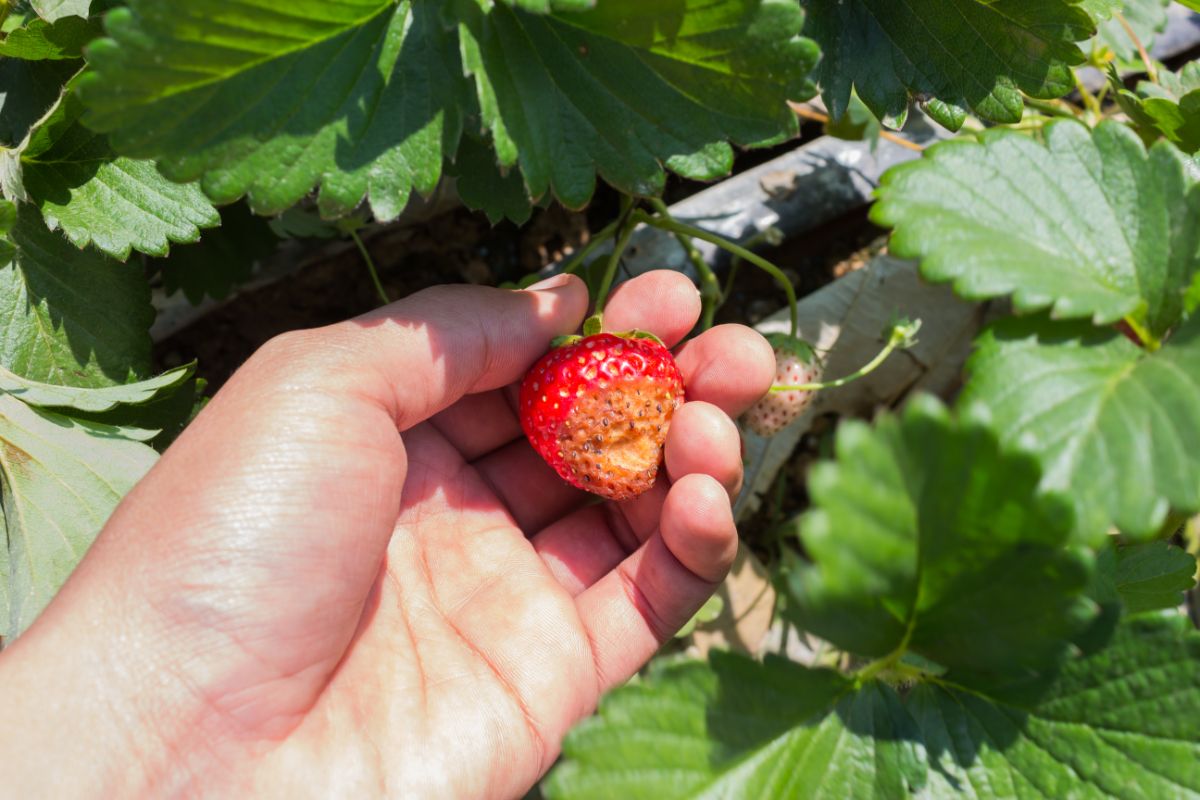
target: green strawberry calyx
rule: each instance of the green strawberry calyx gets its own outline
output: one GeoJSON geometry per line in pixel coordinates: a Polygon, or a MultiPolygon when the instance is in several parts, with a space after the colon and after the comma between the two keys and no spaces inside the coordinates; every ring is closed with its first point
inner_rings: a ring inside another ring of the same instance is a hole
{"type": "MultiPolygon", "coordinates": [[[[562,335],[554,338],[551,342],[551,349],[569,346],[586,338],[603,332],[603,322],[601,314],[593,314],[584,321],[582,329],[582,335],[576,334],[562,335]]],[[[626,331],[608,333],[621,338],[634,339],[648,339],[665,346],[661,339],[653,333],[642,329],[634,329],[626,331]]]]}

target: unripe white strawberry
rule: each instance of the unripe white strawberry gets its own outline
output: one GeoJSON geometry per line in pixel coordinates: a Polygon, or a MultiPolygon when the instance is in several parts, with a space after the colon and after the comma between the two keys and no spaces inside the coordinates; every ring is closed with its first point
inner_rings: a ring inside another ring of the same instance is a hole
{"type": "MultiPolygon", "coordinates": [[[[766,437],[775,435],[796,419],[809,404],[815,393],[811,391],[796,390],[792,391],[769,391],[743,415],[742,422],[756,434],[766,437]]],[[[822,365],[811,345],[787,334],[773,333],[766,336],[774,349],[777,369],[773,386],[791,386],[817,382],[821,379],[822,365]]]]}

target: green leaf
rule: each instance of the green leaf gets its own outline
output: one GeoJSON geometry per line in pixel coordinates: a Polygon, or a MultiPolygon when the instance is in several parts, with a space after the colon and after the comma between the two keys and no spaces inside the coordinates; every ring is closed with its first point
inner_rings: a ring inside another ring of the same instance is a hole
{"type": "Polygon", "coordinates": [[[1189,154],[1200,151],[1200,62],[1189,62],[1178,74],[1164,69],[1159,70],[1159,83],[1140,81],[1134,92],[1127,90],[1114,70],[1110,74],[1110,80],[1121,108],[1129,115],[1145,139],[1152,141],[1162,136],[1189,154]]]}
{"type": "Polygon", "coordinates": [[[647,680],[614,691],[603,700],[598,716],[584,722],[566,737],[562,760],[542,785],[548,800],[726,798],[730,799],[922,797],[1125,798],[1191,797],[1200,791],[1200,635],[1181,617],[1139,617],[1123,622],[1107,650],[1069,663],[1046,693],[1030,703],[1010,703],[940,681],[918,682],[900,699],[891,687],[870,681],[857,690],[851,681],[827,670],[810,670],[772,657],[763,665],[737,655],[713,653],[709,663],[687,662],[656,666],[647,680]]]}
{"type": "Polygon", "coordinates": [[[467,14],[460,28],[465,65],[475,79],[484,125],[490,131],[501,167],[519,164],[530,196],[539,199],[548,191],[568,207],[582,207],[591,196],[596,172],[621,191],[643,195],[660,194],[666,178],[660,163],[688,178],[712,179],[729,172],[733,155],[725,140],[752,145],[793,133],[797,124],[785,101],[806,99],[815,91],[807,77],[818,55],[814,43],[798,36],[804,16],[794,3],[777,0],[683,0],[670,10],[635,0],[608,0],[593,11],[556,17],[530,17],[496,7],[489,13],[467,14]]]}
{"type": "Polygon", "coordinates": [[[87,18],[89,14],[92,0],[30,0],[30,4],[39,17],[50,22],[70,16],[87,18]]]}
{"type": "Polygon", "coordinates": [[[151,266],[160,270],[165,290],[170,294],[181,290],[191,303],[198,304],[206,297],[223,300],[237,286],[251,278],[255,264],[276,251],[280,241],[270,221],[253,214],[243,202],[222,208],[220,228],[206,232],[198,243],[173,247],[169,257],[151,262],[151,266]]]}
{"type": "Polygon", "coordinates": [[[121,264],[92,251],[79,251],[61,236],[48,230],[34,208],[24,205],[7,239],[8,251],[0,265],[0,331],[0,366],[30,380],[67,386],[93,387],[121,383],[150,373],[150,340],[148,329],[154,317],[145,276],[140,265],[121,264]]]}
{"type": "Polygon", "coordinates": [[[81,59],[84,45],[101,34],[102,28],[98,20],[89,20],[76,17],[67,17],[51,24],[41,19],[33,19],[29,23],[10,32],[0,42],[0,57],[14,58],[34,61],[41,60],[81,59]]]}
{"type": "Polygon", "coordinates": [[[1167,10],[1171,0],[1091,0],[1082,4],[1086,9],[1091,5],[1090,11],[1099,24],[1097,35],[1092,41],[1091,48],[1106,47],[1121,61],[1132,61],[1140,57],[1134,41],[1116,16],[1117,11],[1122,14],[1139,41],[1149,50],[1153,44],[1155,37],[1165,29],[1168,21],[1167,10]]]}
{"type": "Polygon", "coordinates": [[[440,178],[443,154],[455,149],[469,97],[453,32],[441,23],[439,5],[431,1],[352,0],[332,5],[322,0],[296,0],[283,12],[268,4],[230,4],[224,0],[202,0],[181,6],[150,0],[132,0],[127,8],[111,11],[104,21],[110,36],[88,48],[93,73],[80,85],[90,109],[89,127],[110,132],[116,150],[136,158],[160,158],[165,175],[183,182],[203,177],[203,189],[219,204],[246,195],[257,214],[278,214],[319,185],[321,213],[332,216],[350,213],[366,195],[377,218],[391,220],[403,210],[412,190],[431,193],[440,178]]]}
{"type": "Polygon", "coordinates": [[[919,100],[931,116],[946,128],[957,130],[970,112],[986,120],[1008,123],[1020,122],[1023,111],[1022,92],[1038,98],[1060,97],[1074,89],[1071,66],[1084,60],[1075,43],[1092,37],[1095,23],[1071,0],[865,0],[805,0],[809,20],[804,33],[816,40],[824,55],[817,77],[832,117],[840,118],[847,108],[852,87],[877,117],[897,127],[902,126],[911,100],[919,100]]]}
{"type": "Polygon", "coordinates": [[[915,687],[905,703],[920,727],[929,764],[928,797],[1029,797],[1164,798],[1191,797],[1200,792],[1200,636],[1180,617],[1140,617],[1123,624],[1109,647],[1096,655],[1069,663],[1049,694],[1032,706],[1004,704],[970,692],[924,684],[915,687]]]}
{"type": "Polygon", "coordinates": [[[510,5],[532,13],[548,13],[552,11],[573,11],[589,9],[596,5],[596,0],[503,0],[510,5]]]}
{"type": "Polygon", "coordinates": [[[838,138],[851,141],[869,141],[873,148],[877,145],[883,128],[882,124],[857,96],[852,93],[847,108],[840,118],[831,120],[824,125],[824,133],[838,138]]]}
{"type": "Polygon", "coordinates": [[[459,197],[469,209],[484,211],[493,225],[506,218],[516,224],[521,225],[528,221],[532,213],[532,202],[527,194],[519,169],[511,168],[504,172],[497,163],[495,155],[487,145],[467,135],[462,139],[455,163],[448,169],[456,178],[456,187],[459,197]]]}
{"type": "Polygon", "coordinates": [[[1178,547],[1161,542],[1126,545],[1118,544],[1115,536],[1097,555],[1096,567],[1088,594],[1101,608],[1101,613],[1083,634],[1074,640],[1085,654],[1092,654],[1106,646],[1121,616],[1178,607],[1184,602],[1183,592],[1195,586],[1196,560],[1178,547]]]}
{"type": "Polygon", "coordinates": [[[0,58],[0,149],[15,146],[22,142],[31,128],[57,101],[66,82],[79,70],[81,63],[76,60],[54,60],[30,61],[14,58],[0,58]]]}
{"type": "Polygon", "coordinates": [[[1070,639],[1086,626],[1096,607],[1081,594],[1088,585],[1092,559],[1087,549],[1072,544],[1073,516],[1065,498],[1039,493],[1040,470],[1033,457],[1001,449],[996,433],[984,422],[970,415],[954,421],[936,400],[923,396],[912,400],[901,417],[884,417],[874,428],[848,421],[838,428],[836,461],[822,463],[811,469],[808,486],[815,507],[799,519],[800,536],[814,565],[790,571],[788,611],[800,625],[842,649],[864,656],[894,658],[909,649],[948,668],[951,679],[976,685],[1020,684],[1038,679],[1068,652],[1070,639]]]}
{"type": "Polygon", "coordinates": [[[303,239],[307,238],[326,239],[337,238],[345,235],[338,221],[322,219],[315,211],[302,207],[294,207],[267,221],[271,229],[280,239],[303,239]]]}
{"type": "Polygon", "coordinates": [[[1147,152],[1132,131],[1117,122],[1104,122],[1093,132],[1072,121],[1048,126],[1045,145],[1013,131],[985,132],[980,143],[958,140],[931,147],[920,159],[887,172],[871,217],[879,224],[896,228],[890,249],[897,255],[922,259],[921,272],[929,281],[953,281],[956,293],[973,300],[1011,294],[1017,310],[1050,309],[1061,318],[1091,317],[1098,325],[1129,317],[1157,338],[1179,322],[1186,290],[1200,266],[1200,190],[1177,149],[1162,142],[1147,152]]]}
{"type": "Polygon", "coordinates": [[[159,452],[163,452],[183,431],[208,401],[202,394],[207,382],[193,374],[177,386],[142,404],[120,404],[107,411],[94,412],[74,410],[70,412],[74,419],[123,428],[147,431],[142,439],[159,452]]]}
{"type": "Polygon", "coordinates": [[[0,472],[4,518],[7,531],[7,571],[0,578],[8,595],[9,614],[1,626],[6,641],[23,631],[45,607],[84,554],[119,500],[152,465],[157,456],[151,448],[128,437],[138,432],[76,420],[58,414],[33,409],[14,397],[0,394],[0,472]]]}
{"type": "Polygon", "coordinates": [[[1110,523],[1136,538],[1156,535],[1171,509],[1188,513],[1200,511],[1200,316],[1192,316],[1157,353],[1143,350],[1115,331],[1095,328],[1083,323],[1056,322],[1041,316],[1003,320],[982,334],[968,366],[969,380],[961,402],[987,406],[1003,441],[1020,442],[1044,464],[1043,488],[1066,492],[1073,498],[1085,530],[1104,530],[1110,523]]]}
{"type": "Polygon", "coordinates": [[[107,254],[124,261],[132,249],[154,255],[166,255],[171,242],[195,242],[200,236],[200,229],[220,224],[220,217],[196,184],[178,184],[164,178],[150,161],[116,157],[102,135],[95,134],[81,124],[82,107],[77,97],[68,91],[55,109],[36,125],[21,148],[2,157],[19,159],[19,166],[6,171],[9,176],[19,175],[19,185],[10,177],[4,186],[6,195],[38,205],[50,230],[61,229],[78,248],[92,245],[107,254]]]}
{"type": "Polygon", "coordinates": [[[1128,614],[1176,608],[1184,602],[1184,592],[1194,588],[1197,565],[1194,557],[1180,548],[1162,541],[1121,547],[1116,550],[1112,581],[1128,614]]]}
{"type": "Polygon", "coordinates": [[[114,386],[91,388],[61,386],[29,380],[0,367],[0,393],[7,394],[31,406],[94,412],[108,411],[121,404],[143,404],[170,393],[184,383],[194,373],[194,365],[185,365],[168,371],[148,380],[114,386]]]}
{"type": "MultiPolygon", "coordinates": [[[[178,181],[201,179],[205,192],[220,204],[246,195],[255,212],[273,215],[292,205],[316,185],[323,216],[347,215],[366,196],[377,219],[393,219],[414,191],[430,193],[459,148],[463,110],[481,105],[481,118],[505,169],[519,162],[528,197],[538,199],[550,191],[573,207],[588,201],[598,172],[620,190],[655,194],[664,182],[663,165],[690,177],[713,177],[727,172],[732,158],[727,138],[746,145],[775,139],[794,130],[796,121],[784,102],[812,94],[805,78],[817,55],[813,44],[796,36],[803,14],[788,0],[683,0],[669,11],[628,0],[613,0],[594,10],[557,16],[537,15],[486,2],[354,0],[333,5],[317,0],[296,0],[284,14],[260,4],[231,5],[221,0],[167,6],[155,0],[135,0],[105,17],[109,36],[89,46],[90,73],[81,84],[90,127],[110,133],[117,151],[135,158],[155,158],[166,175],[178,181]]],[[[511,208],[506,196],[487,206],[495,218],[511,208]]]]}
{"type": "Polygon", "coordinates": [[[873,682],[856,691],[848,680],[829,670],[809,670],[774,657],[762,665],[741,656],[716,652],[706,663],[686,662],[657,668],[646,681],[615,690],[602,701],[599,716],[581,724],[568,735],[563,747],[564,760],[542,786],[548,800],[602,798],[665,800],[700,797],[789,798],[802,797],[901,797],[924,782],[924,768],[914,743],[917,734],[894,689],[873,682]]]}

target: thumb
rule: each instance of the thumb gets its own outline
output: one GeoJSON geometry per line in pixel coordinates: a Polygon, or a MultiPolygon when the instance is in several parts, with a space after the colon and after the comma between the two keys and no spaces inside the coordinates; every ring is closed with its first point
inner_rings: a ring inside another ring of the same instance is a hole
{"type": "MultiPolygon", "coordinates": [[[[521,292],[469,286],[439,286],[365,315],[326,328],[294,334],[288,349],[302,351],[306,378],[319,386],[345,390],[385,408],[403,431],[444,409],[467,394],[498,388],[518,380],[555,336],[577,329],[588,307],[588,297],[585,282],[572,275],[558,275],[521,292]]],[[[284,358],[294,367],[297,361],[284,353],[284,358]]],[[[289,382],[298,380],[294,371],[289,382]]]]}

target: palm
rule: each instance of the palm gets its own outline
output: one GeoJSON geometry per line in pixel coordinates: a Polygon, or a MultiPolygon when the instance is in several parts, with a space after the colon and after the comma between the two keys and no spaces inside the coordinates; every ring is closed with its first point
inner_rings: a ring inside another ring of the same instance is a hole
{"type": "MultiPolygon", "coordinates": [[[[130,682],[129,714],[149,720],[167,755],[137,754],[147,774],[120,776],[143,791],[215,780],[229,794],[249,788],[302,795],[505,796],[518,795],[549,767],[569,726],[592,711],[601,692],[627,679],[702,604],[731,562],[736,544],[728,497],[740,480],[738,437],[730,419],[767,390],[775,366],[762,337],[733,326],[715,328],[681,346],[676,356],[689,396],[671,423],[661,477],[652,490],[630,502],[604,505],[561,481],[525,442],[504,386],[520,376],[552,336],[578,325],[588,301],[581,281],[573,280],[537,294],[466,288],[421,295],[359,320],[279,341],[261,352],[221,392],[115,513],[74,578],[23,642],[25,652],[56,654],[76,630],[100,630],[91,619],[119,620],[139,644],[138,670],[126,668],[111,683],[130,682]],[[109,576],[132,571],[141,578],[117,593],[109,576]]],[[[675,343],[694,325],[700,309],[695,288],[675,274],[653,274],[631,281],[614,294],[605,316],[614,329],[643,328],[675,343]]]]}
{"type": "Polygon", "coordinates": [[[347,715],[372,732],[372,744],[397,755],[383,780],[418,795],[453,796],[511,795],[533,782],[553,758],[565,727],[595,705],[599,688],[590,648],[571,595],[553,576],[486,479],[434,430],[424,426],[406,436],[410,467],[401,514],[388,550],[384,571],[366,613],[366,622],[326,694],[324,714],[347,715]],[[428,765],[448,762],[471,767],[429,772],[428,765]],[[389,724],[398,716],[406,720],[404,727],[389,724]]]}

